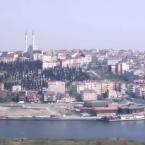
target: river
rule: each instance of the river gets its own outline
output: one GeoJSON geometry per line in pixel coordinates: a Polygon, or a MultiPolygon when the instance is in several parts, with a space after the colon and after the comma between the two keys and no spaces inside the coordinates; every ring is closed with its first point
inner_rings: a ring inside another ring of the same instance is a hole
{"type": "Polygon", "coordinates": [[[110,123],[91,121],[34,121],[30,120],[26,121],[18,120],[0,120],[0,138],[29,138],[36,139],[40,138],[55,139],[98,139],[96,138],[110,139],[117,138],[130,139],[142,141],[145,141],[145,121],[139,121],[119,122],[110,122],[110,123]]]}

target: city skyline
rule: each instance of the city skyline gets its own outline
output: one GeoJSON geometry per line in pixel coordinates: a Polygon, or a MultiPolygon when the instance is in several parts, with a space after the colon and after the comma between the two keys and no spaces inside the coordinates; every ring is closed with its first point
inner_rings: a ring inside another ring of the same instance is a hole
{"type": "Polygon", "coordinates": [[[145,49],[145,12],[144,8],[145,2],[141,0],[138,2],[134,0],[127,0],[129,1],[122,0],[118,1],[112,0],[109,1],[105,0],[90,0],[92,1],[85,0],[81,0],[69,1],[63,0],[59,1],[55,0],[51,1],[43,0],[43,2],[39,0],[38,1],[32,0],[22,0],[21,2],[17,0],[11,1],[8,0],[0,2],[0,19],[1,24],[0,31],[0,51],[9,50],[25,50],[25,32],[28,32],[29,36],[31,35],[31,31],[34,30],[36,37],[36,45],[41,49],[47,50],[50,49],[78,49],[102,49],[106,48],[131,49],[145,49]]]}

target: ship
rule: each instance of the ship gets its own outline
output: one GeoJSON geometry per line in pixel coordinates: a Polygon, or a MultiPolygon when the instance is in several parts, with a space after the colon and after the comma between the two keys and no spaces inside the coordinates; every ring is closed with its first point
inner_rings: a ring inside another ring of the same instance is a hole
{"type": "Polygon", "coordinates": [[[134,121],[145,120],[145,116],[143,113],[142,115],[138,114],[128,114],[130,115],[126,114],[128,115],[123,115],[109,116],[110,117],[106,116],[102,117],[101,120],[104,121],[109,122],[122,121],[134,121]]]}

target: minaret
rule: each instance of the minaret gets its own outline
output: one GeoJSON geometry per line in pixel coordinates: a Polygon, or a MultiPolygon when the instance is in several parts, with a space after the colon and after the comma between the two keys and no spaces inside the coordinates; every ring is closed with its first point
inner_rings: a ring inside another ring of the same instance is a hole
{"type": "Polygon", "coordinates": [[[25,36],[25,50],[27,53],[28,49],[28,36],[26,31],[25,36]]]}
{"type": "Polygon", "coordinates": [[[35,45],[35,35],[33,30],[32,33],[32,47],[34,51],[35,45]]]}

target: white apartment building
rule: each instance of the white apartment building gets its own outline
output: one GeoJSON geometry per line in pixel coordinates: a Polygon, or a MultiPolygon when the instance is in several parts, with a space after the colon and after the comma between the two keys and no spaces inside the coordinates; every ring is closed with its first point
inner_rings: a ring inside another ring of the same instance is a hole
{"type": "Polygon", "coordinates": [[[98,95],[102,93],[102,87],[101,82],[95,81],[85,81],[83,82],[77,82],[76,85],[76,91],[77,93],[81,93],[81,91],[88,90],[95,90],[96,91],[96,95],[97,93],[98,95]]]}
{"type": "Polygon", "coordinates": [[[5,53],[1,53],[3,54],[0,56],[0,62],[3,62],[7,63],[16,61],[18,57],[18,56],[19,55],[14,52],[9,52],[5,53]]]}
{"type": "Polygon", "coordinates": [[[139,87],[139,86],[135,88],[135,96],[140,98],[144,98],[145,96],[145,87],[139,87]]]}
{"type": "Polygon", "coordinates": [[[63,59],[62,62],[62,67],[81,67],[81,66],[89,64],[91,61],[92,63],[92,56],[91,55],[87,55],[85,56],[73,56],[69,58],[63,59]]]}
{"type": "Polygon", "coordinates": [[[73,85],[75,86],[74,88],[76,89],[74,89],[77,93],[81,94],[80,93],[86,90],[92,90],[96,92],[96,95],[102,95],[100,94],[107,92],[108,90],[108,94],[110,98],[113,97],[117,97],[117,94],[115,90],[115,83],[110,81],[85,81],[83,82],[75,82],[77,83],[73,85]]]}
{"type": "Polygon", "coordinates": [[[52,68],[57,66],[61,64],[59,63],[56,56],[48,55],[44,54],[46,55],[43,55],[42,62],[42,68],[45,69],[52,68]]]}
{"type": "Polygon", "coordinates": [[[65,82],[61,81],[48,81],[48,89],[47,90],[51,92],[58,93],[65,94],[66,90],[65,82]]]}
{"type": "Polygon", "coordinates": [[[88,101],[96,101],[98,98],[96,92],[97,91],[91,90],[85,90],[81,92],[82,97],[82,101],[85,101],[83,102],[88,101]]]}

